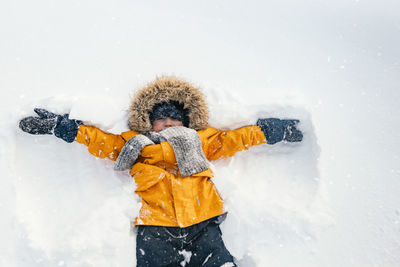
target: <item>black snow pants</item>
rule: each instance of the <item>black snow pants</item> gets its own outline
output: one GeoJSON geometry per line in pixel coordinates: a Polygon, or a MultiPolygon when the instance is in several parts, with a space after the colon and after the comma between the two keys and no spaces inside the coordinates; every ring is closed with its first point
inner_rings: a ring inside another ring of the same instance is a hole
{"type": "Polygon", "coordinates": [[[237,266],[232,256],[226,248],[222,239],[222,234],[219,225],[222,216],[220,216],[186,228],[155,226],[138,226],[136,250],[137,262],[137,267],[179,267],[184,266],[188,267],[213,266],[225,266],[223,267],[237,266]]]}

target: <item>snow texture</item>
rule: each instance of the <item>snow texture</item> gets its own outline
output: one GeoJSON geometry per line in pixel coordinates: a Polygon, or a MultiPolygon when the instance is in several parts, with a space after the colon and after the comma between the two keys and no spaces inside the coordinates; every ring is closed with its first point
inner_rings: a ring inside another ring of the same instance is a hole
{"type": "Polygon", "coordinates": [[[17,128],[20,118],[33,115],[33,107],[46,108],[55,113],[70,113],[72,117],[114,133],[127,130],[127,108],[134,91],[161,74],[175,74],[199,85],[206,95],[210,108],[210,125],[220,129],[231,129],[255,123],[259,117],[300,118],[305,140],[299,144],[280,143],[272,146],[262,145],[239,153],[233,157],[212,162],[215,175],[214,181],[224,200],[228,216],[221,226],[225,243],[241,267],[288,266],[304,267],[400,266],[400,111],[398,105],[400,97],[400,5],[398,1],[344,1],[226,1],[116,1],[92,0],[80,1],[20,0],[0,3],[0,86],[1,94],[0,117],[0,237],[0,266],[15,267],[86,267],[135,266],[135,230],[131,225],[140,208],[140,199],[134,194],[135,184],[126,172],[115,172],[111,161],[98,159],[89,154],[86,147],[77,143],[68,144],[52,136],[33,136],[22,132],[17,128]]]}
{"type": "Polygon", "coordinates": [[[178,252],[179,255],[183,255],[184,259],[180,264],[182,265],[180,266],[185,266],[190,263],[191,255],[192,257],[192,253],[191,251],[181,250],[183,251],[178,251],[178,252]]]}

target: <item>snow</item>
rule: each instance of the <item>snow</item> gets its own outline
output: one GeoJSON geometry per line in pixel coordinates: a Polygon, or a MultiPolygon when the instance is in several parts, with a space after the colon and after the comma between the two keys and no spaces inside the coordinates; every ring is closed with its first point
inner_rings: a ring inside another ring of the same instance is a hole
{"type": "Polygon", "coordinates": [[[400,262],[400,111],[398,107],[400,96],[400,22],[398,1],[250,1],[202,1],[197,3],[177,0],[137,2],[127,1],[34,1],[20,0],[0,4],[0,87],[1,91],[0,120],[0,213],[0,266],[73,266],[135,266],[135,230],[131,225],[140,208],[140,199],[134,194],[135,184],[126,172],[115,172],[111,161],[98,159],[89,154],[86,147],[77,143],[68,144],[51,136],[34,136],[23,133],[17,127],[19,119],[33,114],[33,107],[42,107],[58,113],[70,113],[72,117],[114,133],[119,133],[127,129],[127,108],[135,90],[162,74],[175,74],[199,85],[206,95],[210,110],[210,125],[227,130],[254,123],[260,117],[298,118],[305,134],[303,143],[253,147],[230,158],[212,162],[215,175],[213,180],[224,199],[228,216],[221,226],[225,243],[242,267],[262,266],[398,266],[400,262]]]}
{"type": "Polygon", "coordinates": [[[183,256],[184,258],[184,259],[180,264],[181,266],[185,266],[190,263],[191,255],[192,257],[192,253],[191,251],[181,250],[183,251],[178,251],[178,254],[183,256]]]}

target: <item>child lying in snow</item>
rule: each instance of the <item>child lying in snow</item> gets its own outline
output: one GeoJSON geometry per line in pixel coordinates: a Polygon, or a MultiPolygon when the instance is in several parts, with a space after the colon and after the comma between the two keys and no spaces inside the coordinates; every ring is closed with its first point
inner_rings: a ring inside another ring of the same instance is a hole
{"type": "Polygon", "coordinates": [[[23,131],[33,134],[52,134],[68,142],[76,141],[87,146],[90,153],[101,158],[107,157],[115,162],[115,170],[129,170],[137,185],[136,192],[142,199],[142,206],[135,223],[137,227],[137,266],[186,266],[236,266],[233,258],[224,245],[219,225],[227,215],[223,210],[223,201],[216,190],[211,179],[213,175],[208,161],[224,157],[233,156],[236,152],[247,149],[251,146],[267,143],[272,144],[284,140],[290,142],[298,142],[302,140],[303,135],[296,127],[298,120],[259,119],[256,126],[249,126],[230,131],[220,131],[208,126],[208,109],[203,96],[200,91],[184,81],[171,77],[161,77],[137,92],[130,106],[129,126],[131,130],[118,135],[106,133],[95,127],[84,125],[81,121],[69,119],[68,115],[57,115],[42,109],[34,109],[40,117],[28,117],[21,120],[19,126],[23,131]]]}

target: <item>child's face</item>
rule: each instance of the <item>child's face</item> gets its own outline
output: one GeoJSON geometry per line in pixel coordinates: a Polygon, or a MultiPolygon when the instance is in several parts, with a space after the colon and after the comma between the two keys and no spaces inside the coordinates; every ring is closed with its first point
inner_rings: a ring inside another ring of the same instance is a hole
{"type": "Polygon", "coordinates": [[[183,126],[183,124],[181,121],[171,118],[167,117],[167,118],[158,119],[153,122],[152,126],[152,130],[156,132],[159,132],[169,127],[176,126],[183,126]]]}

